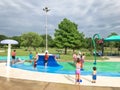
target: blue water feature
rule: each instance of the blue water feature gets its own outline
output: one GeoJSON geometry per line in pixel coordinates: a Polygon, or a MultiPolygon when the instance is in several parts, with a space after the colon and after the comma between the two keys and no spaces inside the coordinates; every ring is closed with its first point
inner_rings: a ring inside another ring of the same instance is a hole
{"type": "MultiPolygon", "coordinates": [[[[53,73],[62,74],[66,74],[75,75],[75,70],[63,70],[63,67],[61,66],[56,67],[52,67],[48,66],[46,69],[44,66],[37,65],[36,69],[35,70],[31,62],[31,64],[18,63],[20,64],[14,64],[10,67],[17,68],[19,68],[20,69],[32,71],[36,72],[40,72],[53,73]]],[[[113,72],[97,72],[97,75],[100,76],[105,76],[116,77],[120,77],[120,73],[118,72],[119,73],[115,72],[117,73],[113,72]]],[[[84,70],[85,71],[81,71],[81,75],[91,75],[92,71],[88,71],[84,70]]]]}
{"type": "MultiPolygon", "coordinates": [[[[41,72],[54,73],[63,74],[67,74],[74,75],[75,74],[75,70],[74,69],[70,70],[65,70],[65,68],[66,66],[67,68],[67,64],[63,68],[62,64],[59,63],[55,60],[54,55],[49,55],[48,64],[47,68],[44,67],[44,55],[39,55],[38,62],[37,60],[37,65],[36,69],[34,68],[33,63],[34,62],[29,63],[31,62],[17,63],[12,65],[11,67],[15,68],[19,68],[20,69],[32,71],[37,72],[41,72]]],[[[99,70],[103,68],[106,66],[108,70],[111,66],[109,65],[116,65],[116,63],[112,63],[114,62],[108,64],[108,66],[105,62],[105,66],[104,66],[103,62],[102,64],[98,62],[97,66],[98,65],[97,75],[100,76],[105,76],[116,77],[120,77],[120,73],[119,71],[117,72],[107,71],[109,70],[105,71],[107,70],[99,70]],[[100,67],[101,66],[103,67],[100,67]]],[[[85,68],[82,72],[81,70],[81,75],[91,75],[92,71],[91,68],[93,67],[89,65],[89,66],[86,67],[85,65],[85,68]]],[[[69,63],[70,62],[62,62],[64,63],[69,63]]],[[[116,68],[111,69],[113,70],[116,68]]],[[[119,65],[118,66],[119,68],[119,65]]]]}
{"type": "MultiPolygon", "coordinates": [[[[55,59],[55,56],[53,55],[49,55],[48,62],[48,64],[47,65],[51,67],[59,67],[60,66],[55,59]]],[[[39,55],[37,62],[37,65],[44,66],[44,55],[39,55]]]]}
{"type": "MultiPolygon", "coordinates": [[[[17,63],[12,65],[11,67],[15,68],[19,68],[20,69],[32,71],[37,72],[43,72],[52,73],[63,74],[67,74],[74,75],[75,73],[75,69],[71,70],[67,70],[63,69],[66,68],[60,65],[55,67],[48,66],[46,69],[43,65],[37,65],[36,69],[34,69],[33,64],[34,63],[25,62],[23,63],[17,63]]],[[[116,77],[120,77],[120,72],[104,71],[98,70],[97,73],[98,76],[105,76],[116,77]]],[[[91,69],[87,69],[85,68],[82,72],[81,70],[81,75],[91,75],[92,74],[92,70],[91,69]]],[[[63,62],[66,63],[70,63],[68,62],[63,62]]]]}

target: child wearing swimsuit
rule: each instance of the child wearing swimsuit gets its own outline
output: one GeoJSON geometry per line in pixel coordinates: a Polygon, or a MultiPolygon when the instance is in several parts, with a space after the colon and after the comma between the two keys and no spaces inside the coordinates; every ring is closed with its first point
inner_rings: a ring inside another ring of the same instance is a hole
{"type": "Polygon", "coordinates": [[[76,83],[80,84],[80,72],[81,66],[80,59],[78,57],[76,65],[76,69],[75,73],[76,75],[75,84],[78,84],[76,83]]]}

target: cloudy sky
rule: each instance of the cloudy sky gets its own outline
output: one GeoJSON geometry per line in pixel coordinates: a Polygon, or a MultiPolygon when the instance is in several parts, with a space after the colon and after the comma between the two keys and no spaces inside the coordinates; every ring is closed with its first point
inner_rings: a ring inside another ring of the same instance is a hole
{"type": "Polygon", "coordinates": [[[103,37],[107,37],[110,33],[115,32],[120,35],[120,0],[0,0],[0,34],[2,34],[8,36],[15,36],[23,34],[21,33],[31,32],[35,32],[41,34],[45,34],[45,11],[43,11],[43,8],[47,6],[48,8],[49,6],[50,10],[47,14],[48,18],[48,34],[52,35],[53,37],[56,28],[58,28],[57,24],[58,25],[64,18],[66,18],[79,25],[78,26],[79,31],[84,33],[86,37],[90,37],[94,35],[96,33],[100,34],[103,37]]]}

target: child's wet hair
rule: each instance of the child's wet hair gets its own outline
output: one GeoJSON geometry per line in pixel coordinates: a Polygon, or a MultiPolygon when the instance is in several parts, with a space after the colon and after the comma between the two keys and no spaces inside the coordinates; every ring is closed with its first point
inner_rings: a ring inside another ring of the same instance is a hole
{"type": "Polygon", "coordinates": [[[96,67],[94,65],[93,70],[96,70],[96,67]]]}
{"type": "Polygon", "coordinates": [[[80,62],[80,60],[81,59],[77,58],[77,62],[80,62]]]}

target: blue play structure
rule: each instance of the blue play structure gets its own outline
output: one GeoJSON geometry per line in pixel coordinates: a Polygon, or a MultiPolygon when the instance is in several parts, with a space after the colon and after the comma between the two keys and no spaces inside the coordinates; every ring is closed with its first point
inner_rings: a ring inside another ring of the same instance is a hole
{"type": "MultiPolygon", "coordinates": [[[[55,56],[51,54],[50,53],[47,66],[53,67],[57,67],[60,66],[55,59],[55,56]]],[[[37,65],[44,66],[44,55],[40,54],[42,55],[39,55],[39,57],[37,61],[37,65]]]]}

